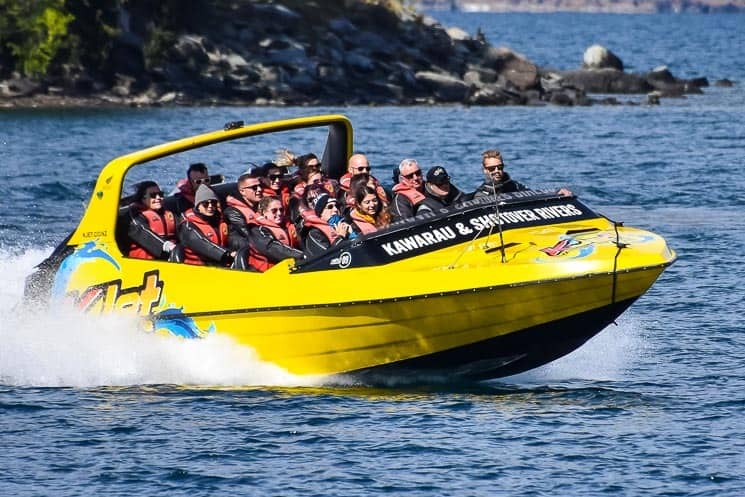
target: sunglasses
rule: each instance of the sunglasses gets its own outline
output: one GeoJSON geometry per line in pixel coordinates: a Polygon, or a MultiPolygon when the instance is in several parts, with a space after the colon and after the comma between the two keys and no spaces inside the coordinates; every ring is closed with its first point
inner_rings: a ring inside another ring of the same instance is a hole
{"type": "Polygon", "coordinates": [[[211,182],[210,178],[208,177],[206,178],[197,179],[193,180],[195,184],[199,185],[204,184],[210,184],[211,182]]]}
{"type": "Polygon", "coordinates": [[[162,191],[155,191],[157,192],[152,192],[147,194],[146,197],[151,199],[160,198],[164,198],[164,192],[162,191]]]}
{"type": "Polygon", "coordinates": [[[501,165],[485,166],[484,167],[487,171],[492,172],[498,169],[498,170],[503,171],[504,169],[504,164],[499,164],[501,165]]]}
{"type": "Polygon", "coordinates": [[[218,203],[218,201],[216,200],[206,200],[208,201],[204,201],[200,204],[206,207],[217,207],[218,203]]]}
{"type": "Polygon", "coordinates": [[[280,174],[272,174],[274,175],[269,175],[268,177],[271,181],[275,181],[280,179],[284,176],[280,174]]]}
{"type": "Polygon", "coordinates": [[[243,187],[240,188],[241,191],[248,190],[261,190],[262,188],[260,182],[259,184],[251,185],[243,187]]]}
{"type": "Polygon", "coordinates": [[[273,208],[267,209],[267,212],[269,212],[272,214],[283,213],[284,209],[280,207],[281,208],[273,208]]]}
{"type": "Polygon", "coordinates": [[[361,173],[364,172],[369,172],[371,171],[371,167],[367,166],[369,167],[356,167],[355,169],[356,171],[361,173]]]}
{"type": "Polygon", "coordinates": [[[416,175],[416,177],[420,177],[423,175],[422,174],[421,170],[417,170],[411,173],[402,175],[404,178],[409,179],[413,179],[416,175]]]}
{"type": "Polygon", "coordinates": [[[330,210],[330,209],[334,209],[338,208],[337,204],[335,203],[330,203],[325,206],[325,209],[330,210]]]}

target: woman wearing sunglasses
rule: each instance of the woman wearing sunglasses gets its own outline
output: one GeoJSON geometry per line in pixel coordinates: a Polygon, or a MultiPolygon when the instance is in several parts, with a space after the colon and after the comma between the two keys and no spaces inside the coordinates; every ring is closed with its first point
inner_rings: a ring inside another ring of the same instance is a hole
{"type": "Polygon", "coordinates": [[[164,194],[156,182],[152,181],[144,181],[136,185],[135,198],[127,212],[127,237],[129,242],[128,257],[151,260],[155,259],[167,260],[176,258],[176,224],[174,214],[163,207],[164,194]]]}
{"type": "Polygon", "coordinates": [[[304,259],[304,255],[302,251],[293,248],[291,238],[284,224],[284,209],[281,202],[277,197],[269,196],[261,199],[258,206],[258,215],[250,228],[250,239],[248,263],[253,269],[263,272],[274,266],[277,262],[289,258],[293,258],[297,261],[304,259]]]}
{"type": "Polygon", "coordinates": [[[202,184],[197,189],[195,196],[195,207],[187,211],[179,228],[178,236],[184,247],[184,262],[196,265],[206,265],[227,267],[231,265],[235,256],[235,252],[230,252],[227,247],[228,235],[227,225],[223,219],[218,198],[214,191],[207,185],[202,184]]]}

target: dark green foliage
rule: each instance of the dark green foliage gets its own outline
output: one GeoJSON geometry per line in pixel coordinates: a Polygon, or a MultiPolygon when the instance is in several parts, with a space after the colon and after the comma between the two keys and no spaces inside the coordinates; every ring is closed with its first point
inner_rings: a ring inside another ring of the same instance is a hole
{"type": "Polygon", "coordinates": [[[39,77],[44,75],[58,51],[68,39],[68,24],[74,19],[64,8],[64,0],[0,0],[0,10],[3,14],[0,18],[0,58],[4,61],[12,61],[12,68],[28,76],[39,77]]]}

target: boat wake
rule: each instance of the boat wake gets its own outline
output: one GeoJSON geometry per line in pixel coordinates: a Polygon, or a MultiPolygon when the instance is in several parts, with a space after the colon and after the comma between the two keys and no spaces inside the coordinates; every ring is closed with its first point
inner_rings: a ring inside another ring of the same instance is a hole
{"type": "Polygon", "coordinates": [[[134,319],[122,316],[85,316],[68,308],[32,309],[22,303],[25,276],[52,250],[32,249],[19,255],[0,249],[0,271],[7,283],[0,292],[0,344],[0,384],[18,386],[71,387],[123,386],[162,384],[225,386],[317,386],[320,379],[293,375],[276,366],[260,361],[251,348],[236,344],[228,337],[212,335],[200,340],[190,340],[140,332],[134,319]]]}

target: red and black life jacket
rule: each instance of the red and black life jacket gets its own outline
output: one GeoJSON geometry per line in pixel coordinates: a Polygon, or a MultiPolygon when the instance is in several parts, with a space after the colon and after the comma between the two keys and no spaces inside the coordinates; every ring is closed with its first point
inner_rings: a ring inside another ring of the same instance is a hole
{"type": "MultiPolygon", "coordinates": [[[[345,193],[345,204],[350,207],[355,204],[355,200],[351,196],[350,188],[351,186],[351,178],[354,176],[350,173],[346,173],[340,178],[338,183],[340,187],[345,193]]],[[[375,177],[371,176],[374,183],[377,197],[384,207],[388,205],[389,201],[387,193],[380,183],[375,177]]]]}
{"type": "Polygon", "coordinates": [[[243,201],[236,198],[229,194],[226,198],[226,205],[230,207],[234,207],[242,213],[248,225],[249,224],[253,224],[257,214],[250,206],[243,201]]]}
{"type": "MultiPolygon", "coordinates": [[[[256,217],[254,224],[265,227],[270,230],[275,239],[288,246],[292,246],[290,238],[286,230],[272,221],[262,216],[257,218],[256,217]]],[[[249,265],[261,272],[264,272],[274,266],[275,262],[270,262],[266,256],[255,249],[253,244],[251,244],[249,250],[249,257],[248,261],[249,265]]]]}
{"type": "MultiPolygon", "coordinates": [[[[168,210],[164,210],[160,212],[138,206],[133,206],[133,215],[140,214],[147,220],[148,226],[151,231],[165,240],[176,242],[176,226],[174,214],[168,210]]],[[[154,256],[148,252],[142,247],[132,242],[129,249],[128,256],[135,258],[153,260],[154,256]]]]}
{"type": "MultiPolygon", "coordinates": [[[[226,247],[228,236],[227,224],[221,219],[217,229],[211,225],[191,209],[190,209],[184,214],[185,222],[189,222],[206,237],[210,241],[221,247],[226,247]]],[[[196,253],[187,246],[184,246],[184,262],[187,264],[204,265],[205,261],[196,253]]]]}
{"type": "Polygon", "coordinates": [[[304,227],[309,228],[315,228],[321,231],[327,238],[332,245],[339,236],[338,233],[328,223],[324,221],[318,216],[315,213],[304,216],[304,227]]]}
{"type": "Polygon", "coordinates": [[[397,183],[393,188],[394,194],[400,194],[406,197],[411,203],[415,207],[426,199],[425,195],[421,192],[402,183],[397,183]]]}

